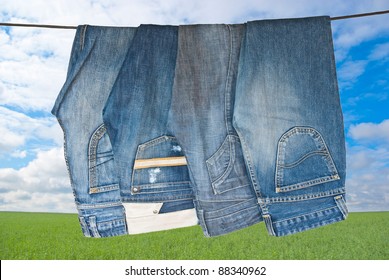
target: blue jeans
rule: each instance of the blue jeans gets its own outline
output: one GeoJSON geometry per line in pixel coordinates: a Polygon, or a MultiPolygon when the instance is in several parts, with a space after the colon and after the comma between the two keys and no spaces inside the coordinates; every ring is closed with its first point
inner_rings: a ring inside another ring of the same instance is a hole
{"type": "Polygon", "coordinates": [[[234,112],[234,126],[237,131],[243,147],[245,160],[261,209],[262,216],[271,235],[282,236],[340,221],[346,218],[347,210],[345,203],[345,178],[346,174],[345,145],[342,115],[338,92],[330,20],[327,16],[301,19],[256,21],[247,23],[245,41],[240,56],[234,112]]]}
{"type": "MultiPolygon", "coordinates": [[[[88,51],[80,51],[88,63],[78,59],[69,69],[69,82],[65,83],[63,92],[73,92],[63,105],[63,117],[57,112],[60,122],[67,119],[67,125],[63,125],[65,136],[71,132],[75,139],[66,142],[68,164],[72,178],[82,178],[81,184],[73,182],[84,231],[93,236],[108,236],[125,233],[125,217],[123,204],[162,203],[155,214],[184,211],[195,208],[199,222],[206,236],[222,235],[264,221],[270,235],[282,236],[344,220],[348,214],[344,199],[345,163],[345,150],[342,117],[338,93],[329,17],[316,17],[303,19],[252,21],[245,24],[227,25],[223,24],[171,26],[142,25],[136,29],[116,29],[128,34],[100,39],[101,48],[87,47],[94,44],[84,38],[77,41],[88,51]],[[120,59],[108,58],[114,48],[119,49],[120,59]],[[107,87],[101,96],[95,93],[101,91],[100,83],[107,87]],[[79,72],[80,65],[92,65],[79,72]],[[77,87],[89,90],[77,94],[77,87]],[[87,135],[80,143],[77,135],[87,135]],[[126,43],[117,48],[122,38],[126,43]],[[90,156],[76,157],[85,152],[90,156]],[[91,99],[99,104],[88,104],[91,99]],[[107,180],[113,174],[115,179],[107,180]]],[[[91,28],[86,34],[98,29],[91,28]]]]}
{"type": "Polygon", "coordinates": [[[261,221],[260,209],[246,169],[239,138],[232,125],[232,121],[239,52],[244,33],[244,25],[221,25],[169,26],[141,25],[138,29],[104,110],[103,117],[112,145],[119,177],[122,201],[133,201],[168,200],[180,198],[186,199],[195,194],[195,203],[197,214],[205,235],[212,236],[223,234],[246,227],[261,221]],[[185,165],[174,165],[174,159],[185,156],[185,165]],[[136,169],[137,162],[149,162],[148,168],[136,169]],[[167,169],[158,165],[162,160],[173,164],[167,169]],[[189,170],[189,177],[181,171],[189,170]]]}
{"type": "MultiPolygon", "coordinates": [[[[176,180],[181,181],[186,190],[184,195],[176,197],[174,191],[168,200],[160,197],[152,191],[160,186],[150,183],[146,201],[163,203],[155,204],[157,209],[150,208],[149,204],[143,205],[147,212],[151,209],[154,224],[144,227],[142,223],[149,220],[150,213],[139,211],[139,207],[133,209],[131,204],[124,204],[119,185],[119,178],[115,165],[115,160],[110,139],[103,121],[102,114],[105,104],[120,71],[128,50],[134,42],[134,38],[137,32],[137,28],[127,28],[84,26],[78,26],[72,49],[66,81],[55,103],[52,112],[57,118],[63,130],[65,138],[65,156],[83,234],[88,237],[102,237],[122,235],[134,232],[154,231],[167,228],[156,222],[158,217],[163,218],[162,214],[177,212],[188,220],[171,223],[171,228],[197,224],[197,219],[194,211],[193,196],[190,186],[188,172],[184,167],[172,174],[173,182],[169,182],[170,178],[166,178],[168,184],[176,186],[176,180]],[[126,218],[125,205],[131,211],[126,218]]],[[[169,150],[177,144],[170,138],[164,145],[170,145],[169,150]]],[[[136,175],[135,184],[139,183],[140,177],[136,175]]],[[[152,154],[152,148],[144,152],[152,154]]],[[[136,103],[132,103],[131,107],[137,107],[136,103]]],[[[149,146],[157,147],[156,142],[149,146]]],[[[143,173],[143,168],[138,170],[143,173]]]]}

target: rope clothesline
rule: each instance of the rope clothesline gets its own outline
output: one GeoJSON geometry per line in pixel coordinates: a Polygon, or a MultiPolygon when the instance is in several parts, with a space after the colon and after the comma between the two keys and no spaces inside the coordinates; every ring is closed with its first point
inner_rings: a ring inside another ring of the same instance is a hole
{"type": "MultiPolygon", "coordinates": [[[[42,28],[63,29],[75,29],[78,27],[76,26],[57,25],[39,24],[35,24],[15,23],[0,23],[0,26],[22,27],[31,27],[42,28]]],[[[330,18],[332,21],[339,20],[362,17],[380,15],[385,14],[389,14],[389,10],[381,10],[383,11],[378,11],[374,12],[357,14],[347,15],[343,16],[331,17],[330,18]]]]}

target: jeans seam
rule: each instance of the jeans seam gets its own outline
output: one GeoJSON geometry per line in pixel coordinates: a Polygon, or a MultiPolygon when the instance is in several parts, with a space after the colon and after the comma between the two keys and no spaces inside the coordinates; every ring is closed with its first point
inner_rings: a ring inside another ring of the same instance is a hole
{"type": "Polygon", "coordinates": [[[257,198],[263,199],[262,198],[260,191],[260,187],[254,171],[253,168],[251,159],[251,155],[248,148],[247,148],[245,140],[240,131],[236,126],[235,129],[236,130],[238,134],[243,152],[245,163],[248,170],[248,172],[250,176],[250,180],[255,193],[256,193],[257,198]]]}
{"type": "Polygon", "coordinates": [[[337,189],[331,190],[324,192],[309,194],[305,194],[292,196],[282,197],[270,197],[265,199],[266,203],[290,203],[309,200],[317,199],[345,193],[345,189],[344,188],[341,188],[337,189]]]}
{"type": "Polygon", "coordinates": [[[64,146],[64,156],[67,170],[68,174],[68,177],[70,181],[70,183],[72,190],[74,196],[76,196],[76,194],[73,180],[72,179],[70,168],[70,165],[68,160],[67,151],[67,143],[66,138],[67,132],[66,134],[65,128],[63,124],[61,119],[57,118],[58,120],[58,122],[63,131],[64,137],[63,136],[64,146]]]}
{"type": "Polygon", "coordinates": [[[347,206],[346,205],[344,199],[342,195],[339,195],[334,197],[336,203],[339,209],[342,213],[344,218],[346,218],[348,214],[347,206]]]}
{"type": "Polygon", "coordinates": [[[97,147],[100,140],[104,135],[106,133],[106,129],[104,124],[101,124],[93,133],[91,137],[89,142],[88,157],[89,169],[88,167],[89,177],[89,189],[93,189],[98,187],[97,184],[97,147]]]}
{"type": "Polygon", "coordinates": [[[76,204],[78,210],[79,210],[98,209],[115,207],[122,206],[122,205],[121,201],[118,201],[114,202],[97,203],[93,204],[76,204]]]}
{"type": "Polygon", "coordinates": [[[290,217],[291,218],[286,218],[279,220],[278,220],[273,223],[278,224],[279,224],[286,221],[293,220],[298,218],[307,216],[318,213],[323,212],[328,210],[332,210],[339,209],[339,208],[336,204],[336,206],[329,207],[322,209],[321,209],[311,212],[296,216],[290,217]]]}
{"type": "Polygon", "coordinates": [[[84,48],[85,43],[86,31],[88,26],[86,25],[84,25],[82,31],[80,41],[80,50],[82,51],[84,48]]]}
{"type": "Polygon", "coordinates": [[[278,235],[276,236],[284,236],[294,234],[312,229],[328,225],[333,224],[333,223],[342,221],[342,218],[338,216],[338,217],[311,224],[309,226],[301,227],[292,230],[278,231],[278,235]]]}
{"type": "Polygon", "coordinates": [[[230,25],[226,25],[228,31],[230,44],[229,42],[229,53],[228,64],[227,75],[225,85],[225,122],[227,133],[228,134],[232,134],[233,132],[232,125],[233,124],[229,125],[230,116],[231,112],[231,89],[230,82],[231,76],[233,45],[233,40],[231,32],[231,28],[230,25]]]}

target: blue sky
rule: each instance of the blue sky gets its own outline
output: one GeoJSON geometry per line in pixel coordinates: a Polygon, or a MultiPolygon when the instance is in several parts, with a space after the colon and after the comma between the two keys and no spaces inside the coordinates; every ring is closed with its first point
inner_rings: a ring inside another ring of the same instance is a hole
{"type": "MultiPolygon", "coordinates": [[[[56,119],[49,113],[65,78],[70,51],[75,31],[0,26],[0,211],[76,212],[63,155],[63,136],[56,119]]],[[[340,94],[344,116],[346,137],[348,172],[346,184],[348,205],[351,211],[389,211],[389,14],[371,17],[333,21],[332,26],[340,94]]],[[[0,11],[0,22],[7,22],[73,25],[84,24],[119,26],[137,26],[143,23],[169,24],[208,23],[239,23],[255,19],[299,17],[322,15],[335,16],[389,9],[389,2],[385,0],[336,1],[306,0],[287,1],[251,0],[214,0],[183,1],[177,0],[132,1],[120,0],[57,0],[53,1],[35,0],[1,0],[0,11]]]]}

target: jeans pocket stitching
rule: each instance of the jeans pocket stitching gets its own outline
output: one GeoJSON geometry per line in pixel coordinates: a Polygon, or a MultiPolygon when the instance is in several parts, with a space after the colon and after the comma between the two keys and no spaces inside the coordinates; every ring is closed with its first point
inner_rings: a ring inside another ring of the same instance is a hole
{"type": "Polygon", "coordinates": [[[97,193],[104,192],[104,190],[109,191],[114,190],[108,186],[117,185],[117,182],[112,182],[108,184],[103,184],[102,186],[98,185],[97,179],[98,167],[112,160],[113,160],[113,152],[105,153],[110,155],[109,157],[105,155],[106,159],[101,162],[97,163],[98,153],[97,151],[99,142],[103,137],[106,133],[106,128],[104,124],[101,124],[93,133],[90,139],[88,150],[88,161],[89,183],[89,193],[97,193]],[[108,188],[103,188],[106,186],[108,188]]]}
{"type": "Polygon", "coordinates": [[[311,127],[293,127],[282,135],[278,143],[277,149],[276,166],[275,178],[276,184],[276,193],[285,192],[305,188],[324,183],[341,179],[340,178],[331,155],[322,135],[315,129],[311,127]],[[316,178],[293,184],[284,185],[284,170],[296,167],[310,157],[315,155],[319,156],[324,162],[330,175],[323,176],[319,176],[316,178]],[[309,135],[315,143],[317,150],[304,155],[300,159],[289,164],[285,164],[285,153],[288,141],[292,137],[299,134],[309,135]]]}
{"type": "MultiPolygon", "coordinates": [[[[162,143],[166,143],[167,141],[170,145],[178,140],[173,136],[163,135],[145,142],[138,145],[133,164],[132,163],[131,184],[131,189],[130,191],[131,195],[145,195],[148,193],[143,193],[139,190],[151,188],[146,186],[159,185],[170,185],[174,184],[178,185],[182,182],[172,182],[156,183],[158,182],[148,184],[140,183],[142,176],[138,169],[135,168],[135,164],[137,160],[145,159],[145,154],[149,148],[151,148],[162,143]]],[[[154,167],[141,168],[144,169],[151,169],[154,167]]],[[[156,167],[159,168],[164,168],[169,166],[163,167],[156,167]]],[[[167,193],[172,191],[168,190],[167,193]]],[[[171,166],[174,167],[176,166],[171,166]]]]}
{"type": "Polygon", "coordinates": [[[206,160],[208,174],[210,178],[212,187],[215,194],[220,194],[226,191],[218,191],[218,186],[222,184],[226,179],[231,172],[234,166],[235,162],[235,146],[233,142],[235,141],[232,135],[228,135],[219,148],[208,160],[206,160]],[[210,167],[216,165],[212,162],[216,162],[225,152],[228,152],[229,161],[227,166],[225,170],[223,171],[221,175],[217,176],[213,175],[210,167]],[[228,145],[228,148],[224,147],[224,146],[228,145]]]}

